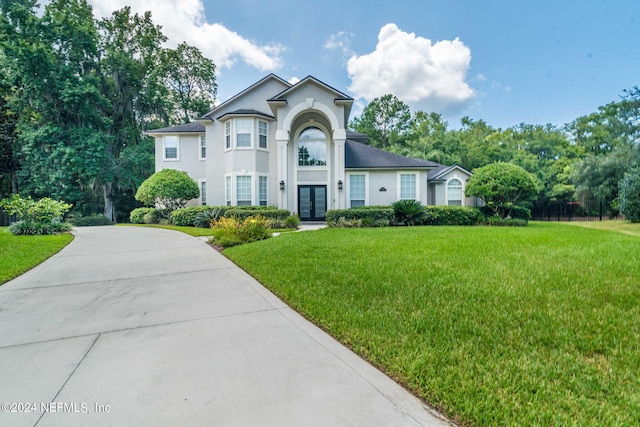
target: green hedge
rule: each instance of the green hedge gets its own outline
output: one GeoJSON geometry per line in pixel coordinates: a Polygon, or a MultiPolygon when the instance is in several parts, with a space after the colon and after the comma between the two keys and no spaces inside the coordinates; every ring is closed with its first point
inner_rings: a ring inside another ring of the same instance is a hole
{"type": "Polygon", "coordinates": [[[149,214],[153,215],[156,210],[155,208],[144,207],[142,208],[137,208],[131,211],[130,216],[130,222],[136,224],[145,224],[145,216],[149,214]]]}
{"type": "Polygon", "coordinates": [[[394,217],[394,209],[390,206],[369,206],[367,207],[359,207],[355,208],[330,210],[326,212],[326,222],[329,227],[356,226],[385,226],[390,224],[394,217]]]}
{"type": "Polygon", "coordinates": [[[171,212],[170,219],[170,223],[177,226],[194,226],[195,217],[198,213],[210,210],[214,208],[213,206],[191,206],[183,208],[177,209],[171,212]]]}
{"type": "Polygon", "coordinates": [[[278,208],[274,206],[190,206],[172,211],[170,219],[171,223],[178,226],[194,226],[196,216],[200,213],[209,211],[214,209],[218,209],[223,217],[237,217],[242,219],[259,214],[265,218],[280,221],[284,221],[291,215],[290,211],[278,208]]]}
{"type": "Polygon", "coordinates": [[[228,209],[224,214],[225,217],[236,217],[240,219],[244,219],[250,216],[260,215],[266,219],[273,220],[281,221],[285,221],[291,214],[289,210],[273,208],[269,209],[246,209],[249,208],[257,208],[255,207],[233,207],[232,209],[228,209]]]}
{"type": "Polygon", "coordinates": [[[113,225],[113,222],[105,216],[101,214],[96,214],[88,216],[81,217],[77,217],[68,219],[67,222],[76,227],[90,226],[94,226],[113,225]]]}
{"type": "Polygon", "coordinates": [[[423,221],[423,225],[434,225],[438,226],[451,225],[462,225],[466,226],[478,224],[484,221],[484,215],[476,208],[457,206],[425,206],[426,213],[426,217],[423,221]]]}

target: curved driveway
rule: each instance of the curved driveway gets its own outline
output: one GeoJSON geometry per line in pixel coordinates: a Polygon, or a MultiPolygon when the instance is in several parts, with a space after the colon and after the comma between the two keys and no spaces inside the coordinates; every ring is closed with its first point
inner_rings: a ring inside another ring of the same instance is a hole
{"type": "Polygon", "coordinates": [[[75,241],[39,267],[0,287],[0,382],[0,426],[83,426],[87,425],[124,426],[160,425],[219,426],[436,426],[449,425],[410,394],[286,306],[267,290],[200,239],[169,230],[138,227],[94,227],[77,229],[75,241]]]}

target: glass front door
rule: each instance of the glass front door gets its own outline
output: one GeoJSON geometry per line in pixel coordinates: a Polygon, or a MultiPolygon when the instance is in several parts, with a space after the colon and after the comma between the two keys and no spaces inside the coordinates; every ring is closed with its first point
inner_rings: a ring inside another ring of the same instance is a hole
{"type": "Polygon", "coordinates": [[[322,185],[302,185],[298,187],[298,212],[301,220],[306,221],[316,221],[325,220],[326,208],[326,186],[322,185]]]}

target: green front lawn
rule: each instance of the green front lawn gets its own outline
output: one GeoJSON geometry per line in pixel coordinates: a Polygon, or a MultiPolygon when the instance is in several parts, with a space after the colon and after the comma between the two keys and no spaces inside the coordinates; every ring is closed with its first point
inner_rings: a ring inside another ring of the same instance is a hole
{"type": "Polygon", "coordinates": [[[117,226],[134,226],[151,227],[167,229],[178,231],[188,234],[195,237],[205,237],[212,236],[211,228],[203,228],[184,226],[167,225],[151,224],[136,224],[122,223],[117,226]]]}
{"type": "Polygon", "coordinates": [[[567,225],[532,222],[528,227],[403,227],[372,229],[326,229],[312,232],[287,234],[273,239],[227,249],[225,254],[301,313],[453,419],[469,425],[640,425],[640,237],[567,225]]]}
{"type": "Polygon", "coordinates": [[[7,227],[0,227],[0,284],[4,283],[31,269],[59,251],[65,246],[72,241],[73,237],[71,234],[65,234],[45,236],[14,236],[9,232],[7,227]]]}

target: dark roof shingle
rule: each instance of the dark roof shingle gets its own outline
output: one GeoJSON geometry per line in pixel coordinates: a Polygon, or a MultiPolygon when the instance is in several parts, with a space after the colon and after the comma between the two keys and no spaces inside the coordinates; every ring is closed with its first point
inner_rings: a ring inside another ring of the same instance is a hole
{"type": "Polygon", "coordinates": [[[436,168],[441,165],[434,162],[406,157],[351,140],[345,141],[345,168],[352,169],[396,168],[394,169],[405,168],[428,169],[436,168]]]}
{"type": "Polygon", "coordinates": [[[160,133],[205,133],[205,128],[202,124],[195,122],[185,124],[176,126],[162,128],[146,131],[147,134],[160,133]]]}

